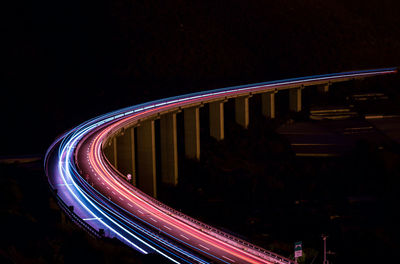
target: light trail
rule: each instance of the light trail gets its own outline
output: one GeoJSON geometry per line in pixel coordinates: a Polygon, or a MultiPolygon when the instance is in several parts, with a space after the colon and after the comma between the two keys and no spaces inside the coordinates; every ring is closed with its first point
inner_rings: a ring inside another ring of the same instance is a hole
{"type": "MultiPolygon", "coordinates": [[[[190,236],[200,240],[207,244],[213,244],[215,248],[227,252],[224,254],[229,254],[249,263],[273,263],[264,259],[260,258],[238,248],[217,239],[202,232],[198,229],[194,228],[179,221],[153,205],[145,201],[131,190],[127,189],[125,186],[121,185],[114,175],[110,174],[102,158],[102,154],[101,149],[103,141],[107,135],[115,126],[119,126],[127,120],[123,119],[107,127],[96,136],[90,148],[89,154],[91,163],[96,173],[101,176],[105,183],[107,183],[117,194],[122,196],[129,201],[137,206],[139,206],[141,211],[138,212],[144,215],[151,215],[159,219],[164,222],[168,223],[178,229],[187,236],[190,236]]],[[[159,107],[151,111],[159,111],[163,110],[162,108],[170,106],[171,105],[163,105],[163,107],[159,107]]],[[[149,114],[149,109],[143,113],[139,115],[149,114]]],[[[149,217],[150,221],[157,222],[154,218],[149,217]]],[[[132,118],[131,116],[126,119],[132,118]]]]}
{"type": "MultiPolygon", "coordinates": [[[[110,230],[115,234],[124,242],[136,249],[143,254],[149,253],[143,249],[133,242],[128,238],[120,232],[106,223],[102,219],[98,214],[102,215],[106,219],[108,220],[121,229],[127,234],[136,240],[140,242],[171,261],[175,263],[180,263],[163,252],[164,251],[159,250],[142,239],[131,232],[111,218],[106,214],[87,197],[79,187],[73,179],[72,174],[72,167],[64,165],[71,165],[70,160],[72,156],[72,152],[75,147],[76,143],[87,131],[87,129],[83,129],[83,131],[76,135],[72,134],[70,140],[63,139],[62,147],[60,147],[58,165],[59,175],[65,183],[70,182],[72,184],[65,184],[67,187],[70,194],[72,194],[76,201],[89,213],[92,218],[98,218],[100,223],[110,230]],[[96,211],[91,210],[88,205],[92,206],[96,211]]],[[[198,260],[199,263],[207,263],[195,257],[193,258],[198,260]]],[[[47,154],[46,159],[47,161],[47,154]]]]}
{"type": "Polygon", "coordinates": [[[69,206],[73,206],[75,214],[90,227],[96,230],[107,230],[109,237],[116,237],[126,244],[145,254],[150,251],[155,252],[176,263],[186,262],[197,263],[207,263],[210,258],[219,262],[228,263],[293,263],[293,261],[256,247],[238,239],[222,237],[224,233],[200,222],[178,213],[157,201],[147,196],[133,186],[128,186],[108,164],[104,159],[102,148],[108,137],[125,125],[134,123],[164,111],[176,109],[187,106],[205,103],[218,99],[224,100],[242,95],[289,89],[298,86],[306,86],[343,81],[353,79],[396,73],[396,68],[379,69],[330,74],[288,79],[284,80],[231,87],[179,96],[154,101],[118,110],[92,119],[80,125],[56,139],[47,151],[45,159],[45,169],[51,186],[58,189],[56,196],[69,206]],[[80,170],[86,166],[86,176],[80,174],[80,170]],[[163,236],[174,239],[177,243],[167,240],[163,236]],[[143,226],[138,222],[145,222],[150,228],[143,226]],[[206,258],[199,257],[198,252],[206,258]],[[153,223],[147,222],[149,218],[153,223]],[[92,181],[97,178],[97,182],[92,181]],[[156,234],[157,229],[160,234],[156,234]]]}

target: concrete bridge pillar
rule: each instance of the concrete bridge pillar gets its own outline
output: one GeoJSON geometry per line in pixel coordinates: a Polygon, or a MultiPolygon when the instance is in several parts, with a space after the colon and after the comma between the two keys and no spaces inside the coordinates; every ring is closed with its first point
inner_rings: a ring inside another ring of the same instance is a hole
{"type": "Polygon", "coordinates": [[[136,186],[136,177],[135,154],[135,139],[134,126],[126,129],[117,137],[116,144],[118,152],[117,160],[118,170],[126,176],[129,174],[132,176],[131,183],[136,186]]]}
{"type": "Polygon", "coordinates": [[[245,96],[239,97],[235,99],[235,118],[237,123],[244,128],[247,129],[249,124],[249,98],[252,96],[249,95],[245,96]]]}
{"type": "Polygon", "coordinates": [[[155,131],[155,127],[154,120],[147,120],[140,123],[137,129],[137,146],[138,174],[138,187],[146,193],[156,198],[157,194],[156,181],[156,160],[155,131]]]}
{"type": "Polygon", "coordinates": [[[161,159],[161,174],[162,182],[172,185],[176,186],[178,182],[178,155],[177,136],[177,132],[176,113],[169,113],[161,116],[160,121],[160,127],[161,159]]]}
{"type": "Polygon", "coordinates": [[[326,83],[326,84],[321,85],[317,87],[318,91],[318,92],[323,94],[324,93],[328,93],[329,91],[330,83],[326,83]]]}
{"type": "Polygon", "coordinates": [[[104,153],[106,157],[110,164],[116,168],[117,168],[117,141],[116,143],[117,139],[114,137],[110,139],[110,140],[104,148],[104,153]]]}
{"type": "Polygon", "coordinates": [[[290,110],[296,112],[300,112],[302,107],[302,100],[301,93],[302,87],[297,87],[299,88],[293,88],[289,90],[289,106],[290,110]]]}
{"type": "Polygon", "coordinates": [[[186,108],[183,110],[184,114],[184,134],[185,152],[185,156],[190,159],[200,160],[200,123],[199,106],[194,106],[196,107],[186,108]]]}
{"type": "Polygon", "coordinates": [[[264,93],[260,96],[262,96],[262,113],[266,118],[270,118],[271,119],[275,118],[275,91],[270,92],[264,93]]]}
{"type": "Polygon", "coordinates": [[[210,136],[214,138],[219,141],[224,139],[224,102],[226,101],[219,101],[215,102],[209,103],[209,109],[210,129],[210,136]]]}

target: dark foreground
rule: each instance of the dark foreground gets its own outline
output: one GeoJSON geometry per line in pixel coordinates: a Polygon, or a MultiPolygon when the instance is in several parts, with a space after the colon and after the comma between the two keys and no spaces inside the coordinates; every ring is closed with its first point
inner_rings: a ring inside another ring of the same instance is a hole
{"type": "Polygon", "coordinates": [[[0,164],[1,195],[0,199],[1,209],[1,221],[3,228],[1,242],[0,263],[102,263],[163,263],[164,259],[158,256],[148,255],[143,255],[129,248],[118,241],[97,239],[91,236],[75,224],[63,213],[50,192],[42,167],[41,161],[27,164],[0,164]]]}

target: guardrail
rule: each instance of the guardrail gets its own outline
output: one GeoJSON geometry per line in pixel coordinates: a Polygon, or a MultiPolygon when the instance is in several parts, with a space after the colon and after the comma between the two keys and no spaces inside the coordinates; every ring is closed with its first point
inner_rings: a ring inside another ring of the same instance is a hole
{"type": "Polygon", "coordinates": [[[76,214],[73,211],[73,207],[67,205],[58,195],[58,189],[53,189],[50,185],[50,190],[52,194],[57,200],[57,202],[61,208],[69,217],[73,222],[79,226],[81,226],[87,233],[96,238],[102,238],[104,234],[100,231],[98,231],[88,224],[83,220],[76,214]]]}

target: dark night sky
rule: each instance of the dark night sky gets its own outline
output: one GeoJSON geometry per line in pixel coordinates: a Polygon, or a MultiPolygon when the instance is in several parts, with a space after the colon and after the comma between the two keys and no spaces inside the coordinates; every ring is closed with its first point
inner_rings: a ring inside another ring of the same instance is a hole
{"type": "Polygon", "coordinates": [[[2,136],[3,142],[0,155],[43,153],[56,135],[90,118],[113,109],[162,97],[226,86],[298,76],[347,70],[400,65],[400,2],[395,0],[327,0],[211,1],[135,1],[131,0],[97,1],[24,1],[9,1],[0,8],[2,38],[1,65],[1,108],[3,116],[2,136]]]}

